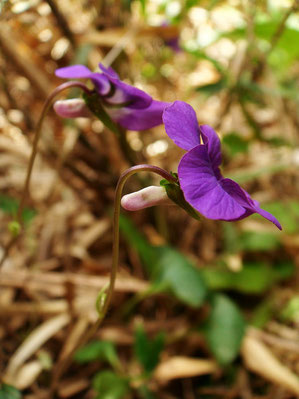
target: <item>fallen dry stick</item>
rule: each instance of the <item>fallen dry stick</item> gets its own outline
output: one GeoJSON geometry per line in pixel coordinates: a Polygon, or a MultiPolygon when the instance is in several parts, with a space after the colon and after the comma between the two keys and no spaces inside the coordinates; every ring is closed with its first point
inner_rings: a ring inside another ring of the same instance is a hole
{"type": "MultiPolygon", "coordinates": [[[[18,270],[10,272],[6,271],[1,272],[0,277],[0,285],[9,287],[22,288],[26,287],[27,290],[42,290],[55,295],[60,296],[65,294],[65,284],[68,283],[73,285],[77,288],[84,289],[90,289],[99,290],[104,287],[109,283],[109,277],[103,277],[79,274],[69,273],[68,274],[55,272],[47,273],[42,273],[18,270]]],[[[147,290],[149,287],[149,283],[133,277],[118,276],[116,282],[115,290],[121,292],[139,292],[147,290]]]]}
{"type": "Polygon", "coordinates": [[[249,329],[243,341],[241,351],[244,362],[248,369],[262,376],[266,379],[289,390],[290,391],[299,396],[299,377],[297,376],[277,359],[272,353],[270,349],[253,334],[251,333],[249,329]]]}
{"type": "Polygon", "coordinates": [[[48,320],[39,326],[28,335],[28,336],[18,348],[15,353],[11,357],[9,363],[6,370],[4,374],[4,381],[8,383],[13,383],[22,365],[47,341],[70,322],[71,318],[68,314],[62,314],[60,315],[48,320]]]}
{"type": "Polygon", "coordinates": [[[176,356],[163,361],[159,364],[155,370],[154,375],[155,379],[162,383],[168,382],[170,380],[180,378],[184,378],[202,375],[207,374],[212,374],[219,371],[219,367],[215,361],[207,359],[199,359],[187,357],[180,356],[176,356]]]}

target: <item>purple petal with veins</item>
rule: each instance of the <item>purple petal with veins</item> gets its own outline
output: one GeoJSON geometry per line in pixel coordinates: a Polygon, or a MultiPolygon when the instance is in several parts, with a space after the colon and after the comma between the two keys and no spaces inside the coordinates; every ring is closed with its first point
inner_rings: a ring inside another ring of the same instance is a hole
{"type": "Polygon", "coordinates": [[[96,88],[100,95],[107,95],[111,89],[111,86],[108,78],[104,74],[96,73],[91,72],[86,66],[82,65],[74,65],[68,67],[60,68],[55,71],[56,76],[61,78],[74,79],[91,79],[94,84],[96,88]]]}
{"type": "Polygon", "coordinates": [[[117,121],[120,125],[130,130],[144,130],[149,129],[155,126],[162,124],[162,113],[165,108],[169,103],[162,102],[153,100],[150,105],[146,108],[142,109],[133,109],[128,107],[120,108],[106,108],[106,110],[113,120],[117,121]]]}
{"type": "Polygon", "coordinates": [[[166,108],[163,114],[163,121],[165,125],[165,129],[168,136],[174,141],[176,145],[186,150],[189,150],[201,143],[200,132],[195,111],[193,109],[189,104],[180,101],[176,101],[166,108]]]}
{"type": "Polygon", "coordinates": [[[254,213],[259,214],[273,223],[281,230],[281,225],[274,216],[260,208],[259,203],[251,198],[249,194],[244,190],[235,181],[222,177],[219,167],[221,163],[221,146],[220,141],[215,131],[209,125],[204,125],[198,126],[195,112],[190,105],[181,102],[176,102],[165,109],[163,116],[166,132],[171,139],[180,147],[188,150],[179,163],[178,174],[180,185],[186,200],[199,212],[206,217],[210,219],[230,221],[240,220],[254,213]]]}
{"type": "Polygon", "coordinates": [[[227,220],[237,219],[244,215],[245,211],[244,207],[236,201],[226,189],[232,189],[230,182],[223,181],[223,184],[219,184],[219,176],[215,175],[206,145],[198,145],[185,154],[181,160],[178,169],[178,174],[181,188],[187,201],[204,216],[210,219],[227,220]]]}
{"type": "Polygon", "coordinates": [[[122,127],[134,130],[144,130],[162,124],[162,114],[168,103],[153,100],[151,96],[139,89],[125,83],[120,80],[117,74],[111,67],[107,68],[100,64],[101,73],[93,73],[85,65],[74,65],[56,70],[56,76],[63,78],[90,79],[94,84],[96,91],[99,95],[99,99],[113,120],[117,121],[122,127]]]}

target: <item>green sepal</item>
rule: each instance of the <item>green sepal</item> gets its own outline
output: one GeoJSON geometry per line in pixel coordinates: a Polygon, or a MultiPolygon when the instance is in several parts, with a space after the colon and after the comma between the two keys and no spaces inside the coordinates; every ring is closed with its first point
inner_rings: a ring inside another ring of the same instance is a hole
{"type": "Polygon", "coordinates": [[[170,173],[177,179],[177,183],[171,182],[165,179],[164,179],[160,181],[160,185],[164,187],[166,191],[168,197],[175,203],[183,209],[192,217],[197,220],[200,220],[200,216],[198,212],[185,200],[184,195],[181,189],[178,181],[178,177],[176,173],[170,173]]]}
{"type": "Polygon", "coordinates": [[[22,397],[21,392],[11,385],[10,385],[3,383],[1,384],[0,385],[0,399],[21,399],[22,397]]]}
{"type": "Polygon", "coordinates": [[[107,284],[100,290],[97,296],[96,303],[96,309],[98,313],[99,318],[103,318],[104,317],[103,310],[105,303],[107,295],[107,290],[109,286],[109,284],[107,284]]]}
{"type": "Polygon", "coordinates": [[[93,94],[88,94],[84,93],[83,98],[87,106],[92,113],[109,129],[119,137],[121,134],[120,129],[116,123],[111,119],[109,115],[105,110],[99,96],[96,92],[91,93],[93,94]]]}
{"type": "Polygon", "coordinates": [[[19,222],[15,221],[11,221],[8,225],[8,229],[12,235],[13,237],[17,237],[20,233],[22,228],[19,222]]]}

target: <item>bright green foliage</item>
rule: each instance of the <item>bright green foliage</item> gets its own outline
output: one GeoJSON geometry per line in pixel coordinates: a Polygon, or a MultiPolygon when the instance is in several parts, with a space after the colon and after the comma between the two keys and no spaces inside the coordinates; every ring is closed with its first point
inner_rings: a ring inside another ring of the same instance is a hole
{"type": "Polygon", "coordinates": [[[203,274],[209,288],[219,290],[234,290],[249,294],[261,294],[271,287],[275,282],[289,278],[293,275],[295,269],[293,263],[284,262],[280,264],[277,264],[272,267],[266,263],[260,262],[246,262],[240,271],[236,272],[231,271],[222,266],[214,268],[206,268],[203,270],[203,274]]]}
{"type": "Polygon", "coordinates": [[[260,232],[252,231],[244,231],[240,236],[240,249],[248,251],[266,251],[274,249],[280,247],[280,240],[277,234],[273,233],[260,232]]]}
{"type": "Polygon", "coordinates": [[[146,239],[137,229],[131,220],[127,217],[122,214],[120,216],[120,229],[123,234],[128,242],[138,253],[145,266],[148,267],[149,274],[151,272],[156,260],[156,255],[154,249],[153,251],[153,246],[150,245],[146,239]]]}
{"type": "MultiPolygon", "coordinates": [[[[16,216],[19,204],[19,201],[14,198],[8,197],[10,196],[0,195],[0,208],[3,212],[12,216],[16,216]]],[[[22,219],[25,224],[25,225],[30,223],[36,214],[36,210],[29,208],[25,208],[23,211],[22,215],[22,219]]]]}
{"type": "MultiPolygon", "coordinates": [[[[288,64],[298,57],[299,53],[299,49],[297,44],[299,40],[299,34],[298,30],[287,27],[286,26],[280,38],[272,52],[269,58],[270,65],[279,70],[286,72],[288,64]]],[[[281,14],[278,18],[273,16],[267,19],[263,18],[255,24],[255,34],[258,40],[270,43],[272,38],[280,23],[281,19],[281,14]]],[[[232,39],[238,40],[246,36],[246,28],[239,28],[223,35],[232,39]]]]}
{"type": "Polygon", "coordinates": [[[225,149],[231,157],[232,157],[239,153],[243,153],[247,152],[249,146],[249,142],[241,137],[241,136],[235,133],[231,133],[226,135],[225,135],[222,141],[223,144],[225,149]]]}
{"type": "Polygon", "coordinates": [[[74,356],[75,360],[79,363],[86,363],[98,360],[102,360],[108,362],[112,367],[117,368],[120,364],[118,356],[115,347],[113,343],[108,341],[93,341],[84,347],[78,350],[74,356]]]}
{"type": "Polygon", "coordinates": [[[299,321],[299,295],[292,298],[291,298],[283,310],[281,315],[284,320],[295,322],[295,323],[299,321]]]}
{"type": "Polygon", "coordinates": [[[220,364],[224,365],[228,364],[234,360],[238,354],[245,331],[245,321],[238,307],[226,296],[218,294],[213,296],[211,302],[211,311],[205,326],[205,335],[211,351],[220,364]]]}
{"type": "MultiPolygon", "coordinates": [[[[265,232],[247,231],[239,232],[234,224],[223,224],[224,236],[226,250],[231,253],[236,253],[242,251],[267,251],[275,249],[280,247],[280,236],[275,232],[265,232]]],[[[278,217],[278,215],[274,212],[272,213],[278,217]]],[[[267,207],[263,205],[263,209],[267,207]]]]}
{"type": "Polygon", "coordinates": [[[130,391],[129,382],[127,378],[118,375],[111,371],[102,371],[97,373],[93,380],[93,387],[98,394],[95,399],[125,399],[130,391]]]}
{"type": "Polygon", "coordinates": [[[216,94],[227,87],[227,81],[224,77],[223,79],[221,79],[215,83],[211,83],[201,86],[196,89],[196,91],[200,92],[209,96],[216,94]]]}
{"type": "Polygon", "coordinates": [[[254,311],[252,316],[251,317],[250,324],[258,328],[263,328],[263,327],[271,318],[274,312],[274,307],[272,303],[272,302],[267,299],[257,306],[254,311]]]}
{"type": "Polygon", "coordinates": [[[138,393],[140,397],[140,399],[158,399],[156,395],[150,391],[146,385],[142,385],[138,390],[138,393]]]}
{"type": "Polygon", "coordinates": [[[147,1],[145,0],[139,0],[141,5],[142,14],[145,15],[146,15],[146,5],[147,1]]]}
{"type": "Polygon", "coordinates": [[[164,334],[162,333],[158,334],[154,339],[150,340],[147,336],[142,326],[140,325],[136,328],[135,337],[134,349],[135,355],[138,360],[143,367],[144,371],[148,374],[152,372],[158,363],[160,354],[163,349],[164,345],[164,334]]]}
{"type": "Polygon", "coordinates": [[[187,305],[194,307],[199,307],[205,299],[207,292],[206,285],[203,278],[201,270],[197,268],[181,253],[170,247],[157,247],[151,246],[137,230],[130,220],[122,216],[120,220],[120,227],[122,231],[131,244],[137,251],[148,270],[154,285],[168,290],[177,298],[187,305]]]}
{"type": "Polygon", "coordinates": [[[0,387],[0,399],[21,399],[22,397],[22,396],[19,390],[12,386],[7,384],[2,384],[0,387]]]}
{"type": "Polygon", "coordinates": [[[160,285],[167,287],[178,299],[192,307],[198,307],[202,305],[207,293],[206,285],[202,275],[202,272],[194,266],[192,264],[184,255],[170,247],[157,247],[155,249],[157,256],[157,261],[154,267],[155,271],[154,278],[154,283],[160,285]]]}
{"type": "Polygon", "coordinates": [[[0,198],[0,209],[4,212],[11,215],[15,215],[17,211],[18,207],[18,202],[16,199],[3,195],[1,195],[0,198]]]}
{"type": "Polygon", "coordinates": [[[15,237],[19,235],[21,231],[21,226],[17,221],[13,221],[9,223],[8,228],[12,235],[13,236],[15,237]]]}
{"type": "Polygon", "coordinates": [[[294,201],[290,202],[283,203],[279,202],[274,202],[263,205],[263,208],[269,212],[275,214],[278,219],[282,221],[283,228],[285,232],[291,234],[295,233],[299,231],[299,202],[294,201]]]}

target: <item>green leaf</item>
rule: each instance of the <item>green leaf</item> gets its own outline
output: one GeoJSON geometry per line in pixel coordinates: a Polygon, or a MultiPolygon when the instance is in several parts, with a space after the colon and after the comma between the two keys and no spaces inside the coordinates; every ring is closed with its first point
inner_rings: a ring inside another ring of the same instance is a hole
{"type": "Polygon", "coordinates": [[[273,303],[266,299],[266,300],[256,307],[251,317],[250,324],[258,328],[263,328],[268,321],[270,321],[273,316],[274,310],[274,308],[273,303]]]}
{"type": "Polygon", "coordinates": [[[197,92],[201,92],[209,96],[212,95],[219,93],[222,90],[226,88],[227,88],[227,80],[224,78],[217,81],[217,82],[204,85],[197,87],[196,90],[197,92]]]}
{"type": "MultiPolygon", "coordinates": [[[[286,26],[284,29],[275,47],[270,54],[269,59],[270,64],[278,70],[288,70],[286,67],[294,60],[298,58],[299,54],[299,49],[297,44],[299,41],[299,30],[286,26]]],[[[256,22],[254,31],[256,38],[264,42],[269,42],[269,47],[273,36],[281,22],[281,15],[277,18],[273,15],[256,22]]],[[[218,40],[222,37],[228,37],[234,40],[238,40],[244,38],[246,34],[246,28],[238,28],[227,33],[225,33],[219,36],[218,40]]]]}
{"type": "Polygon", "coordinates": [[[197,0],[186,0],[185,7],[187,10],[193,7],[198,5],[199,1],[197,0]]]}
{"type": "Polygon", "coordinates": [[[224,145],[224,147],[227,151],[231,157],[232,157],[239,153],[245,153],[248,151],[249,143],[239,135],[236,133],[231,133],[229,134],[224,136],[222,142],[224,145]]]}
{"type": "Polygon", "coordinates": [[[108,341],[93,341],[84,347],[78,350],[75,354],[74,359],[79,363],[87,363],[98,360],[102,360],[106,361],[113,367],[117,368],[120,363],[115,347],[113,343],[108,341]]]}
{"type": "Polygon", "coordinates": [[[263,209],[275,215],[277,219],[282,221],[284,231],[291,234],[299,231],[299,211],[298,213],[299,206],[298,202],[292,201],[294,202],[289,202],[285,203],[277,202],[268,203],[263,205],[263,209]],[[295,210],[297,206],[297,211],[295,210]]]}
{"type": "Polygon", "coordinates": [[[154,339],[150,340],[147,336],[142,326],[140,325],[136,328],[135,337],[134,349],[136,357],[143,367],[145,372],[149,374],[152,372],[158,363],[160,354],[163,349],[164,345],[164,334],[162,333],[158,334],[154,339]]]}
{"type": "Polygon", "coordinates": [[[10,385],[3,383],[0,387],[0,399],[21,399],[22,397],[21,392],[14,387],[10,385]]]}
{"type": "Polygon", "coordinates": [[[299,202],[297,201],[290,201],[287,205],[291,210],[291,211],[298,219],[299,215],[299,202]]]}
{"type": "Polygon", "coordinates": [[[292,263],[280,263],[271,267],[267,263],[259,262],[246,262],[238,273],[229,270],[225,267],[207,268],[203,270],[203,274],[209,288],[215,290],[234,290],[249,294],[261,294],[271,287],[275,282],[289,278],[293,275],[295,268],[292,263]]]}
{"type": "Polygon", "coordinates": [[[285,280],[293,276],[296,270],[296,268],[295,264],[291,261],[279,261],[273,265],[274,274],[276,281],[285,280]]]}
{"type": "Polygon", "coordinates": [[[141,399],[158,399],[156,395],[152,392],[150,391],[146,385],[142,385],[138,390],[138,394],[139,394],[141,399]]]}
{"type": "Polygon", "coordinates": [[[202,271],[196,267],[181,253],[170,247],[155,247],[149,244],[143,236],[138,231],[131,221],[123,215],[120,216],[120,228],[131,245],[136,249],[148,271],[155,286],[169,291],[178,299],[190,306],[199,307],[203,302],[207,293],[206,285],[202,275],[202,271]]]}
{"type": "Polygon", "coordinates": [[[220,364],[226,365],[232,362],[238,354],[245,331],[246,323],[238,307],[226,296],[218,294],[212,298],[211,305],[211,311],[205,326],[205,335],[210,348],[215,357],[220,364]]]}
{"type": "Polygon", "coordinates": [[[155,249],[157,256],[157,260],[154,266],[154,273],[153,277],[156,284],[167,287],[178,299],[192,307],[200,307],[206,298],[207,290],[206,285],[201,271],[197,268],[182,254],[170,247],[156,247],[155,249]]]}
{"type": "Polygon", "coordinates": [[[138,0],[140,1],[142,14],[144,17],[146,14],[146,10],[147,0],[138,0]]]}
{"type": "Polygon", "coordinates": [[[290,321],[296,323],[299,321],[299,296],[297,295],[290,299],[287,304],[283,310],[281,314],[281,317],[285,320],[290,321]]]}
{"type": "Polygon", "coordinates": [[[148,268],[149,273],[153,272],[152,271],[152,267],[156,262],[156,254],[153,246],[149,244],[145,237],[139,232],[133,223],[129,218],[122,214],[121,213],[119,222],[120,226],[120,230],[124,235],[126,239],[129,243],[138,253],[142,261],[148,268]]]}
{"type": "MultiPolygon", "coordinates": [[[[16,199],[8,196],[2,195],[0,195],[0,208],[3,212],[12,216],[15,217],[17,213],[19,205],[19,201],[16,199]]],[[[36,210],[29,208],[25,208],[23,211],[22,215],[22,219],[25,224],[25,225],[29,224],[36,214],[36,210]]]]}
{"type": "Polygon", "coordinates": [[[244,231],[240,236],[240,246],[242,250],[249,251],[263,251],[272,250],[280,246],[280,240],[276,233],[272,233],[264,232],[260,232],[244,231]]]}
{"type": "Polygon", "coordinates": [[[3,212],[10,215],[14,215],[17,213],[18,205],[19,205],[18,201],[14,198],[9,197],[4,195],[1,195],[0,198],[0,210],[1,208],[3,212]]]}
{"type": "Polygon", "coordinates": [[[229,253],[235,253],[239,251],[240,250],[239,237],[239,233],[237,229],[235,224],[232,223],[222,222],[222,228],[223,232],[222,233],[224,244],[225,251],[229,253]]]}
{"type": "Polygon", "coordinates": [[[93,387],[99,395],[95,399],[124,399],[129,392],[130,388],[128,379],[120,376],[110,371],[102,371],[97,373],[93,379],[93,384],[92,382],[93,387]]]}

